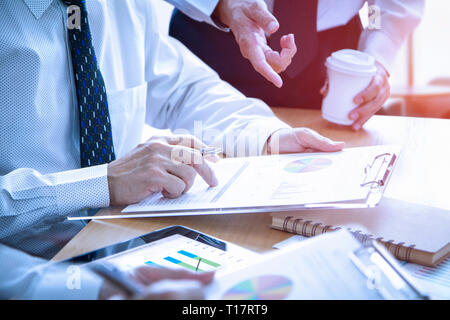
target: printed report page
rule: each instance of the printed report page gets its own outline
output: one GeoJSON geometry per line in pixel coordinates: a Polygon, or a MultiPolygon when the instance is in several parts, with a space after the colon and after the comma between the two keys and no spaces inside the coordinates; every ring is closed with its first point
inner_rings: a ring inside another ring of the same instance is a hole
{"type": "Polygon", "coordinates": [[[238,208],[266,206],[295,205],[357,200],[361,200],[366,198],[370,189],[370,184],[362,188],[361,184],[371,179],[370,175],[377,175],[379,163],[374,163],[374,158],[382,153],[398,152],[398,147],[392,146],[376,146],[372,147],[349,148],[335,153],[319,153],[289,154],[241,158],[227,158],[211,165],[219,181],[219,185],[215,187],[209,187],[198,175],[192,188],[186,193],[175,199],[164,198],[160,193],[156,193],[139,203],[126,207],[122,212],[168,212],[210,209],[238,208]]]}

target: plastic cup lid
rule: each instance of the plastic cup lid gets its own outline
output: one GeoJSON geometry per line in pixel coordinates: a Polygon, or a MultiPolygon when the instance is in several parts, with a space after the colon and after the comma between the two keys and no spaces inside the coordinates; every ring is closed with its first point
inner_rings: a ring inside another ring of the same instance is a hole
{"type": "Polygon", "coordinates": [[[365,75],[374,73],[376,70],[375,64],[375,60],[373,57],[366,53],[350,49],[345,49],[333,52],[331,56],[327,58],[326,62],[326,66],[340,71],[348,73],[365,75]]]}

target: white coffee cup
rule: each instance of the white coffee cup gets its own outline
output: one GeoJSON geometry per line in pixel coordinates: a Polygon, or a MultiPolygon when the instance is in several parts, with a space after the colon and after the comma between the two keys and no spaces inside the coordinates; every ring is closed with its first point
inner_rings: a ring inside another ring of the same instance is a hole
{"type": "Polygon", "coordinates": [[[328,80],[328,92],[322,103],[322,117],[331,122],[343,125],[350,125],[354,122],[348,116],[350,112],[357,106],[353,101],[354,97],[368,86],[376,72],[375,59],[369,55],[359,51],[348,49],[345,49],[334,52],[331,56],[327,58],[325,64],[327,68],[328,80]]]}

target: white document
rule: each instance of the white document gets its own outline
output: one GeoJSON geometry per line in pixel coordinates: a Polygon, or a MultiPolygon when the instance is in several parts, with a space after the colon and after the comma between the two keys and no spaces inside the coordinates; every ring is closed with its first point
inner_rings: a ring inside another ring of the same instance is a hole
{"type": "Polygon", "coordinates": [[[198,175],[191,190],[175,199],[164,198],[160,193],[154,194],[139,203],[126,207],[122,212],[126,213],[137,212],[153,213],[151,216],[187,215],[198,214],[198,210],[219,209],[237,209],[312,204],[361,200],[366,199],[371,189],[371,183],[361,187],[362,183],[370,181],[376,177],[382,170],[374,160],[377,155],[388,153],[398,155],[399,146],[381,146],[350,148],[334,153],[310,153],[223,159],[217,163],[211,164],[219,181],[219,185],[215,187],[209,187],[198,175]]]}
{"type": "MultiPolygon", "coordinates": [[[[429,295],[432,299],[445,300],[450,300],[450,256],[434,267],[423,266],[403,261],[397,261],[401,266],[414,280],[417,287],[429,295]]],[[[283,250],[291,246],[294,246],[303,241],[304,241],[310,238],[299,235],[295,235],[287,239],[274,245],[273,248],[283,250]]]]}
{"type": "Polygon", "coordinates": [[[369,260],[370,264],[366,265],[366,261],[358,259],[356,253],[365,249],[345,229],[315,237],[262,256],[252,264],[244,267],[240,266],[233,268],[229,267],[225,272],[215,277],[216,281],[207,288],[207,299],[219,300],[271,300],[294,299],[418,299],[423,298],[409,283],[404,281],[395,270],[389,267],[380,255],[372,254],[369,260]]]}
{"type": "Polygon", "coordinates": [[[403,262],[402,266],[408,273],[414,277],[417,284],[422,290],[430,294],[433,299],[446,300],[450,300],[450,257],[449,257],[434,267],[423,266],[411,263],[407,263],[403,262]]]}

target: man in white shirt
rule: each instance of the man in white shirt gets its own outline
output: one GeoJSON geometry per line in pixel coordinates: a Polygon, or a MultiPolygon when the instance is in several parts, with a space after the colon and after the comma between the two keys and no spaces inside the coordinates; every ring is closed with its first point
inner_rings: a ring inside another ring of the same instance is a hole
{"type": "MultiPolygon", "coordinates": [[[[197,174],[212,186],[220,183],[199,150],[207,145],[221,147],[228,156],[283,152],[300,152],[308,150],[337,151],[343,147],[343,142],[334,142],[306,128],[293,129],[276,118],[267,106],[259,100],[247,98],[222,80],[209,68],[178,42],[159,33],[152,2],[148,0],[120,1],[88,0],[4,0],[0,4],[0,103],[2,110],[0,118],[0,253],[2,261],[9,261],[0,265],[0,290],[3,297],[40,298],[96,298],[103,295],[102,279],[90,274],[86,274],[85,291],[69,291],[61,285],[65,280],[63,270],[51,268],[35,270],[45,262],[30,255],[51,259],[85,224],[68,220],[67,215],[87,215],[89,209],[134,203],[154,192],[160,192],[167,197],[176,197],[189,189],[197,174]],[[154,137],[142,144],[144,123],[184,134],[154,137]]],[[[104,297],[110,297],[112,291],[106,286],[104,297]]],[[[212,279],[196,279],[205,284],[212,279]]]]}
{"type": "Polygon", "coordinates": [[[258,100],[247,98],[225,82],[177,41],[159,33],[152,1],[52,0],[29,1],[25,0],[5,0],[0,3],[0,101],[2,108],[0,119],[0,239],[2,243],[40,257],[51,258],[85,225],[80,222],[66,220],[67,216],[87,214],[89,209],[134,203],[154,192],[159,192],[168,197],[175,197],[188,190],[197,174],[212,186],[219,183],[209,165],[201,156],[199,149],[207,145],[221,147],[228,156],[282,152],[301,152],[306,150],[337,151],[343,147],[343,142],[334,142],[304,128],[293,129],[276,118],[267,105],[258,100]],[[142,144],[143,124],[185,133],[181,136],[155,137],[142,144]],[[185,158],[172,158],[181,151],[195,162],[184,163],[185,158]],[[197,134],[195,138],[186,132],[197,134]]]}
{"type": "Polygon", "coordinates": [[[141,295],[132,295],[122,287],[108,280],[104,279],[96,273],[85,267],[63,263],[50,263],[43,259],[29,255],[16,249],[0,244],[0,255],[2,263],[0,267],[0,299],[41,300],[72,300],[137,299],[199,299],[204,298],[204,286],[210,283],[215,275],[211,272],[201,273],[195,273],[180,269],[169,269],[141,266],[123,273],[127,280],[140,287],[141,295]]]}
{"type": "MultiPolygon", "coordinates": [[[[377,72],[368,87],[354,97],[354,101],[358,106],[348,115],[353,122],[352,129],[359,130],[366,121],[381,108],[390,94],[389,75],[396,53],[409,34],[418,24],[422,15],[424,0],[367,0],[370,10],[372,24],[363,31],[358,12],[366,1],[362,0],[277,0],[217,0],[218,4],[212,15],[216,20],[229,27],[233,34],[223,32],[218,28],[192,20],[177,11],[173,15],[169,34],[181,41],[205,62],[218,72],[220,76],[248,96],[260,98],[272,106],[320,108],[322,99],[327,91],[326,73],[324,61],[332,52],[346,48],[363,51],[373,56],[376,60],[377,72]],[[285,71],[284,84],[277,73],[285,71]],[[295,37],[295,41],[299,47],[299,52],[295,55],[296,49],[291,32],[295,37]],[[265,78],[255,74],[246,58],[250,61],[253,68],[265,78]],[[271,82],[274,86],[265,81],[264,78],[271,82]],[[270,36],[266,41],[265,34],[270,36]]],[[[199,14],[194,18],[199,21],[211,21],[199,14]]],[[[191,0],[193,7],[197,1],[191,0]]]]}

